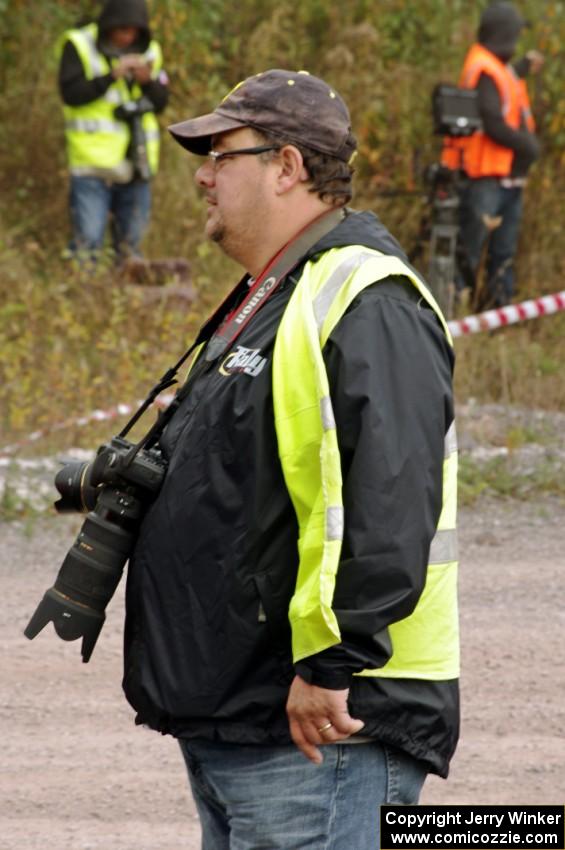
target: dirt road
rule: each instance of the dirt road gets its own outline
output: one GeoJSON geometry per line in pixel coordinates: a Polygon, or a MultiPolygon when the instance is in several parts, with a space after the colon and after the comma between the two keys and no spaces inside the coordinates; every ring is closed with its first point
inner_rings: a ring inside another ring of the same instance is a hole
{"type": "MultiPolygon", "coordinates": [[[[42,594],[51,583],[81,521],[61,518],[37,524],[30,538],[16,524],[0,525],[0,571],[3,593],[0,617],[2,758],[0,764],[0,850],[196,850],[199,846],[199,828],[176,745],[172,740],[133,726],[133,715],[122,696],[120,687],[123,586],[108,608],[108,618],[90,664],[81,664],[78,644],[59,641],[51,627],[30,643],[21,634],[42,594]]],[[[548,500],[543,503],[489,502],[461,512],[461,605],[463,660],[463,723],[461,740],[448,782],[431,778],[424,789],[422,803],[564,803],[565,799],[565,616],[563,602],[565,579],[563,504],[548,500]]]]}

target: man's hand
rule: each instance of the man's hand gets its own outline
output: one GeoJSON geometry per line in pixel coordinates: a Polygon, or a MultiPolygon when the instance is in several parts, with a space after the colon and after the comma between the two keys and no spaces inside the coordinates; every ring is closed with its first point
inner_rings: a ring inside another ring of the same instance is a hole
{"type": "Polygon", "coordinates": [[[150,82],[151,78],[151,63],[147,62],[143,62],[136,65],[133,69],[133,75],[137,83],[144,85],[150,82]]]}
{"type": "Polygon", "coordinates": [[[545,60],[544,55],[540,52],[536,50],[531,50],[526,53],[526,58],[530,61],[530,66],[529,70],[531,74],[536,74],[540,71],[544,64],[545,60]]]}
{"type": "Polygon", "coordinates": [[[150,81],[151,75],[151,64],[147,62],[144,58],[136,54],[128,54],[121,57],[113,67],[112,74],[115,79],[127,76],[133,77],[138,83],[145,84],[150,81]]]}
{"type": "Polygon", "coordinates": [[[306,683],[296,675],[290,688],[286,708],[292,739],[296,745],[306,757],[316,764],[320,764],[324,759],[317,745],[335,742],[345,739],[362,729],[364,725],[362,721],[351,717],[348,710],[347,701],[349,689],[339,690],[330,690],[306,683]]]}

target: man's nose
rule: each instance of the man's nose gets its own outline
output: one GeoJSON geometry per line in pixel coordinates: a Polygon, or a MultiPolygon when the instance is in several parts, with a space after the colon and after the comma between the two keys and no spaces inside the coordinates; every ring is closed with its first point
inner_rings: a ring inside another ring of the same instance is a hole
{"type": "Polygon", "coordinates": [[[194,178],[197,185],[201,187],[208,187],[214,184],[215,178],[215,173],[213,164],[206,160],[197,170],[194,178]]]}

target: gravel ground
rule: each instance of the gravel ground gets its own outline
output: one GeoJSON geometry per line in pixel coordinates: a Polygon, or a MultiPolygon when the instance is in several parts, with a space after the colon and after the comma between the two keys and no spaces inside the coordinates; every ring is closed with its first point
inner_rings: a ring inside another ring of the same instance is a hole
{"type": "MultiPolygon", "coordinates": [[[[0,614],[0,650],[3,675],[0,696],[3,750],[0,766],[0,850],[197,850],[200,829],[175,741],[134,726],[133,714],[120,692],[123,581],[107,610],[107,620],[89,665],[81,664],[79,643],[60,642],[50,626],[30,643],[21,634],[45,589],[50,586],[80,524],[80,517],[39,518],[29,527],[17,522],[0,524],[0,572],[4,594],[0,614]]],[[[460,512],[462,663],[463,718],[461,740],[447,782],[431,776],[424,789],[422,803],[511,804],[563,804],[565,800],[565,660],[564,644],[565,616],[563,605],[565,533],[562,502],[553,497],[529,502],[486,498],[460,512]]],[[[497,430],[498,410],[470,409],[462,439],[467,448],[504,448],[504,432],[497,430]]],[[[562,452],[565,431],[560,419],[543,417],[543,429],[562,452]]]]}

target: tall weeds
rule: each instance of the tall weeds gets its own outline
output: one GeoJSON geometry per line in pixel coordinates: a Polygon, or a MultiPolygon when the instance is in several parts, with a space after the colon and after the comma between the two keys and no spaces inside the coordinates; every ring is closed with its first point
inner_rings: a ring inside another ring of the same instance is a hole
{"type": "MultiPolygon", "coordinates": [[[[202,240],[202,207],[193,180],[195,162],[164,135],[162,167],[155,184],[153,221],[144,247],[149,257],[180,256],[190,260],[199,297],[192,307],[166,296],[148,307],[142,292],[123,286],[104,266],[87,275],[60,258],[68,237],[63,129],[56,80],[55,40],[65,28],[98,9],[94,0],[0,0],[0,83],[4,91],[0,106],[0,443],[73,415],[137,398],[190,341],[203,317],[240,275],[238,269],[202,240]]],[[[408,248],[416,236],[423,207],[419,197],[382,198],[382,190],[412,190],[422,186],[419,168],[437,157],[440,142],[431,135],[430,92],[437,81],[454,81],[484,3],[453,0],[358,0],[341,5],[325,0],[296,4],[286,0],[239,0],[237,6],[224,0],[153,0],[151,7],[156,33],[162,43],[173,96],[162,125],[211,108],[241,78],[270,66],[305,68],[333,82],[349,102],[360,147],[356,179],[357,206],[373,208],[408,248]]],[[[535,167],[527,194],[519,257],[520,298],[564,289],[561,213],[565,140],[565,102],[562,97],[564,2],[521,0],[520,9],[534,24],[524,37],[524,48],[535,46],[546,52],[546,69],[534,85],[534,107],[544,146],[544,159],[535,167]]],[[[565,396],[563,369],[565,317],[554,315],[503,331],[458,341],[457,396],[558,408],[565,396]]]]}

